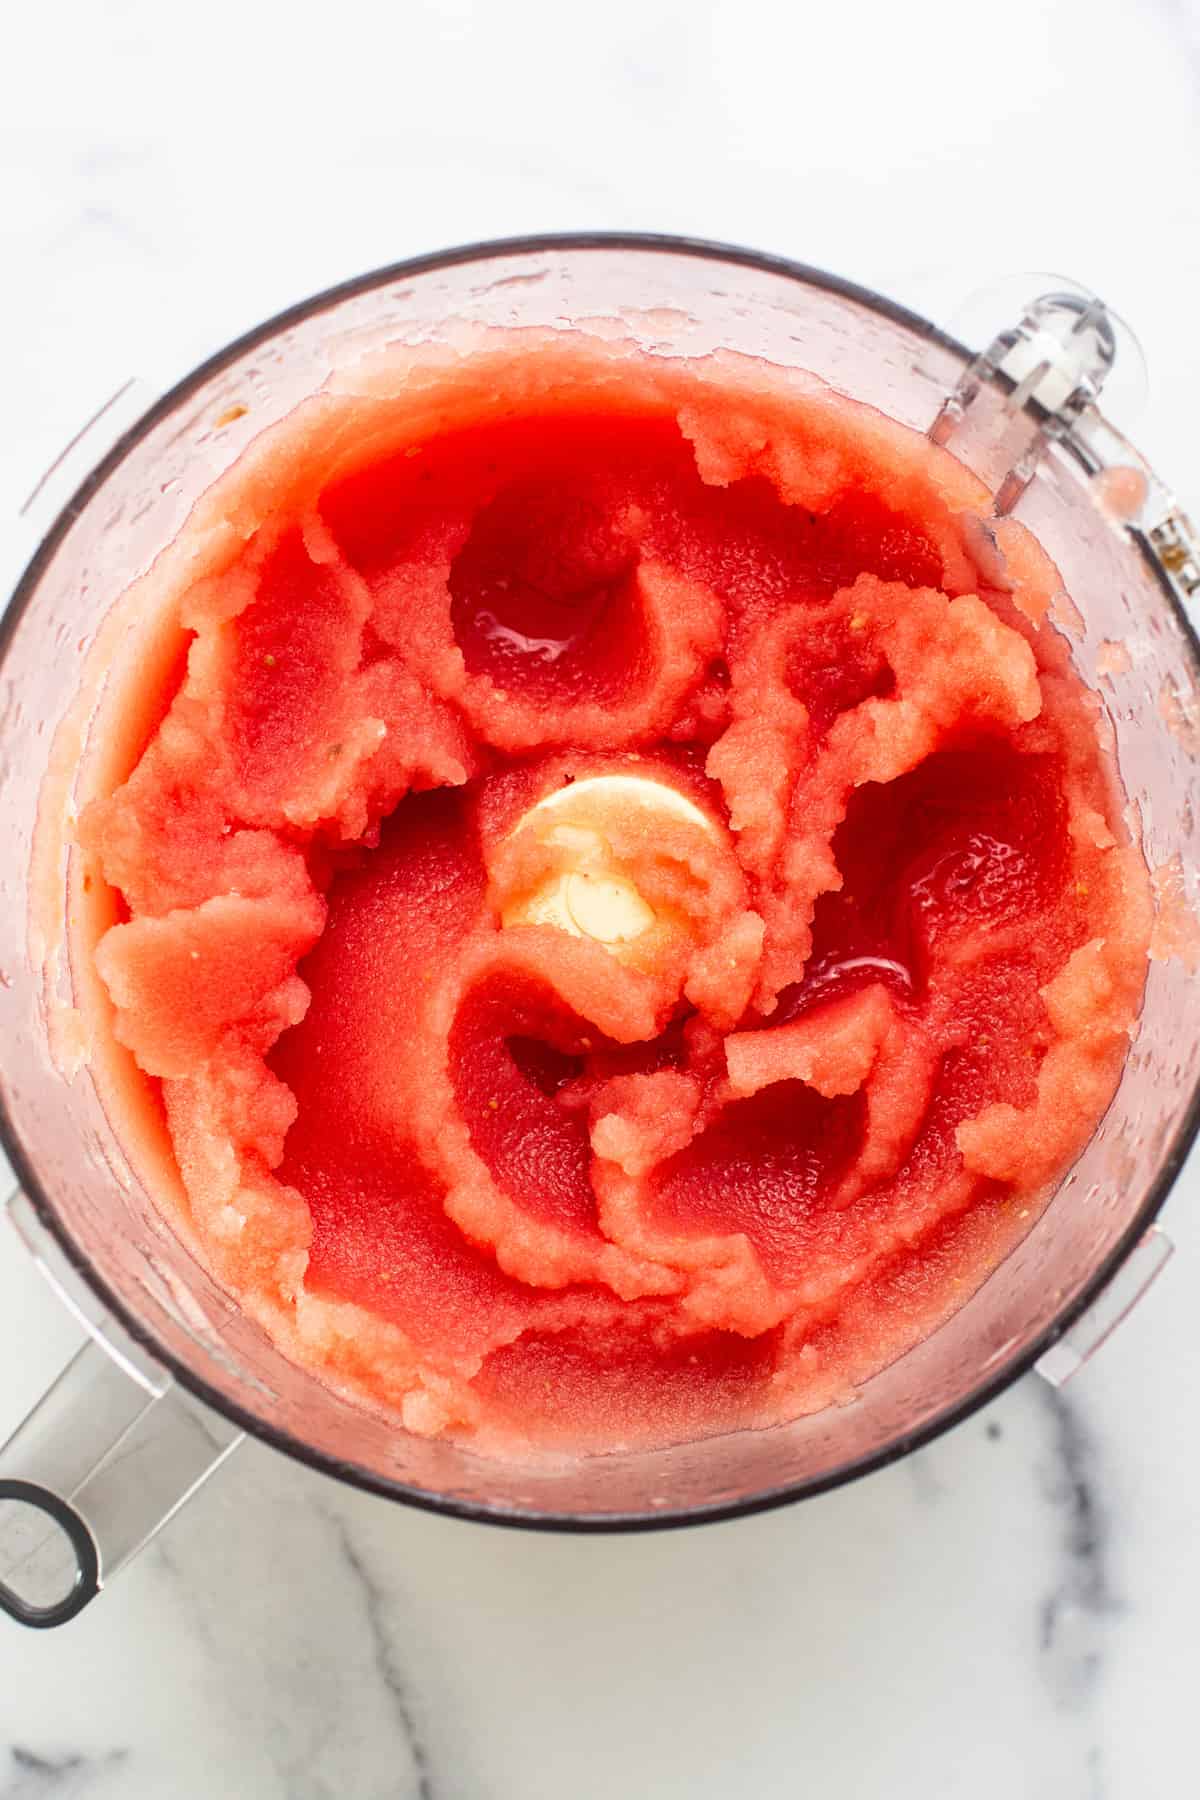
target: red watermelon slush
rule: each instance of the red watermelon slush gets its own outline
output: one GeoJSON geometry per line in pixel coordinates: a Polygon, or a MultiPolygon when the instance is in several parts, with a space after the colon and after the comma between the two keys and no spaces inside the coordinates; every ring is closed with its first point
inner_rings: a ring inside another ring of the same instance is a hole
{"type": "Polygon", "coordinates": [[[288,1355],[418,1433],[446,1434],[500,1457],[654,1444],[773,1424],[841,1402],[958,1308],[1029,1228],[1112,1098],[1140,1001],[1149,928],[1148,883],[1099,732],[1100,711],[1047,615],[1061,581],[1020,525],[990,519],[990,495],[947,451],[807,375],[732,355],[673,361],[582,333],[480,332],[453,352],[403,351],[348,368],[252,445],[198,505],[180,537],[120,603],[145,648],[135,677],[113,682],[98,718],[73,880],[77,941],[88,940],[96,1077],[130,1146],[158,1145],[154,1188],[179,1234],[288,1355]]]}

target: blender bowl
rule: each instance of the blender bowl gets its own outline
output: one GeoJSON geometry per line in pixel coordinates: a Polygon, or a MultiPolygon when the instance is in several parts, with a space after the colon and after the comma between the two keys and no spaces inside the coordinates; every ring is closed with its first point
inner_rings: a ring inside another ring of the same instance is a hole
{"type": "MultiPolygon", "coordinates": [[[[1095,298],[1067,283],[1029,290],[978,355],[878,295],[781,259],[681,239],[597,235],[502,242],[462,248],[384,269],[305,301],[222,351],[132,421],[54,518],[19,583],[0,631],[0,1086],[4,1146],[22,1184],[9,1213],[34,1255],[88,1330],[90,1340],[0,1453],[0,1604],[25,1623],[52,1626],[74,1615],[249,1432],[319,1469],[385,1496],[474,1520],[573,1530],[644,1528],[731,1516],[814,1494],[900,1456],[963,1417],[1035,1363],[1061,1381],[1149,1281],[1169,1247],[1151,1227],[1200,1122],[1200,927],[1195,922],[1200,836],[1192,801],[1200,752],[1200,648],[1184,609],[1200,578],[1190,527],[1142,460],[1097,409],[1098,394],[1126,351],[1119,325],[1095,298]],[[864,1385],[854,1402],[773,1429],[527,1467],[414,1435],[335,1392],[285,1358],[188,1254],[138,1178],[87,1068],[65,1043],[75,985],[65,944],[40,923],[65,892],[73,770],[86,734],[96,638],[113,603],[179,531],[196,499],[259,432],[320,386],[336,363],[391,343],[434,341],[461,322],[617,329],[656,356],[702,355],[720,346],[810,371],[949,447],[985,479],[998,510],[1027,524],[1057,564],[1070,597],[1056,612],[1081,677],[1104,698],[1134,835],[1153,874],[1159,915],[1139,1032],[1109,1113],[1027,1238],[942,1328],[864,1385]]],[[[131,411],[127,394],[95,429],[108,435],[131,411]]]]}

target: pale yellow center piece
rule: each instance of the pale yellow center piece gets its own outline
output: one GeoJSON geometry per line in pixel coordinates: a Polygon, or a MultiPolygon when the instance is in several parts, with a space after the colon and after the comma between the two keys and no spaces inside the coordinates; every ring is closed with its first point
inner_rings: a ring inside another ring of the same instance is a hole
{"type": "Polygon", "coordinates": [[[561,866],[541,887],[508,905],[502,913],[502,924],[541,923],[615,947],[634,942],[657,924],[656,913],[616,861],[603,829],[603,816],[618,806],[626,818],[632,810],[643,813],[642,830],[652,831],[656,820],[686,821],[711,835],[717,831],[716,822],[692,801],[669,784],[646,777],[613,774],[585,778],[551,793],[522,817],[513,834],[531,831],[560,854],[561,866]]]}

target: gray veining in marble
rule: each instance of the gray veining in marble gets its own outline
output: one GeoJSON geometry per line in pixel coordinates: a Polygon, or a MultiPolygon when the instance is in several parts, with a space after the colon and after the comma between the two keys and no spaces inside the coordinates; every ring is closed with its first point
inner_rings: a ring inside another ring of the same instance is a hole
{"type": "Polygon", "coordinates": [[[1065,1394],[1043,1386],[1039,1391],[1051,1433],[1049,1452],[1041,1470],[1042,1489],[1054,1512],[1059,1548],[1057,1578],[1040,1605],[1039,1645],[1045,1670],[1061,1705],[1085,1707],[1093,1698],[1101,1678],[1110,1624],[1122,1609],[1108,1564],[1108,1523],[1096,1448],[1084,1423],[1081,1411],[1065,1394]]]}
{"type": "Polygon", "coordinates": [[[436,1793],[429,1753],[416,1720],[409,1681],[400,1668],[394,1646],[388,1601],[355,1546],[349,1528],[343,1520],[331,1515],[330,1520],[340,1556],[353,1581],[360,1590],[378,1676],[392,1701],[403,1754],[411,1764],[416,1800],[435,1800],[436,1793]]]}
{"type": "Polygon", "coordinates": [[[13,1744],[8,1751],[9,1769],[0,1788],[0,1800],[41,1800],[41,1796],[54,1796],[56,1800],[72,1800],[75,1795],[85,1796],[99,1776],[118,1769],[126,1762],[128,1751],[116,1750],[92,1757],[81,1753],[47,1754],[38,1752],[22,1744],[13,1744]]]}

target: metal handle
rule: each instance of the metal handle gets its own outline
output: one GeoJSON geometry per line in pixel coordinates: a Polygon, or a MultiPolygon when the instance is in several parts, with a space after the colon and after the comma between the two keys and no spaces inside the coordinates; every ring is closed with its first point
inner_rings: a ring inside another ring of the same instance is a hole
{"type": "MultiPolygon", "coordinates": [[[[91,1336],[0,1450],[0,1607],[21,1623],[38,1629],[60,1625],[77,1615],[111,1578],[139,1552],[241,1442],[242,1432],[192,1398],[106,1315],[84,1315],[75,1309],[91,1336]]],[[[9,1215],[46,1274],[61,1291],[60,1276],[37,1251],[40,1228],[28,1200],[19,1192],[9,1204],[9,1215]]]]}

